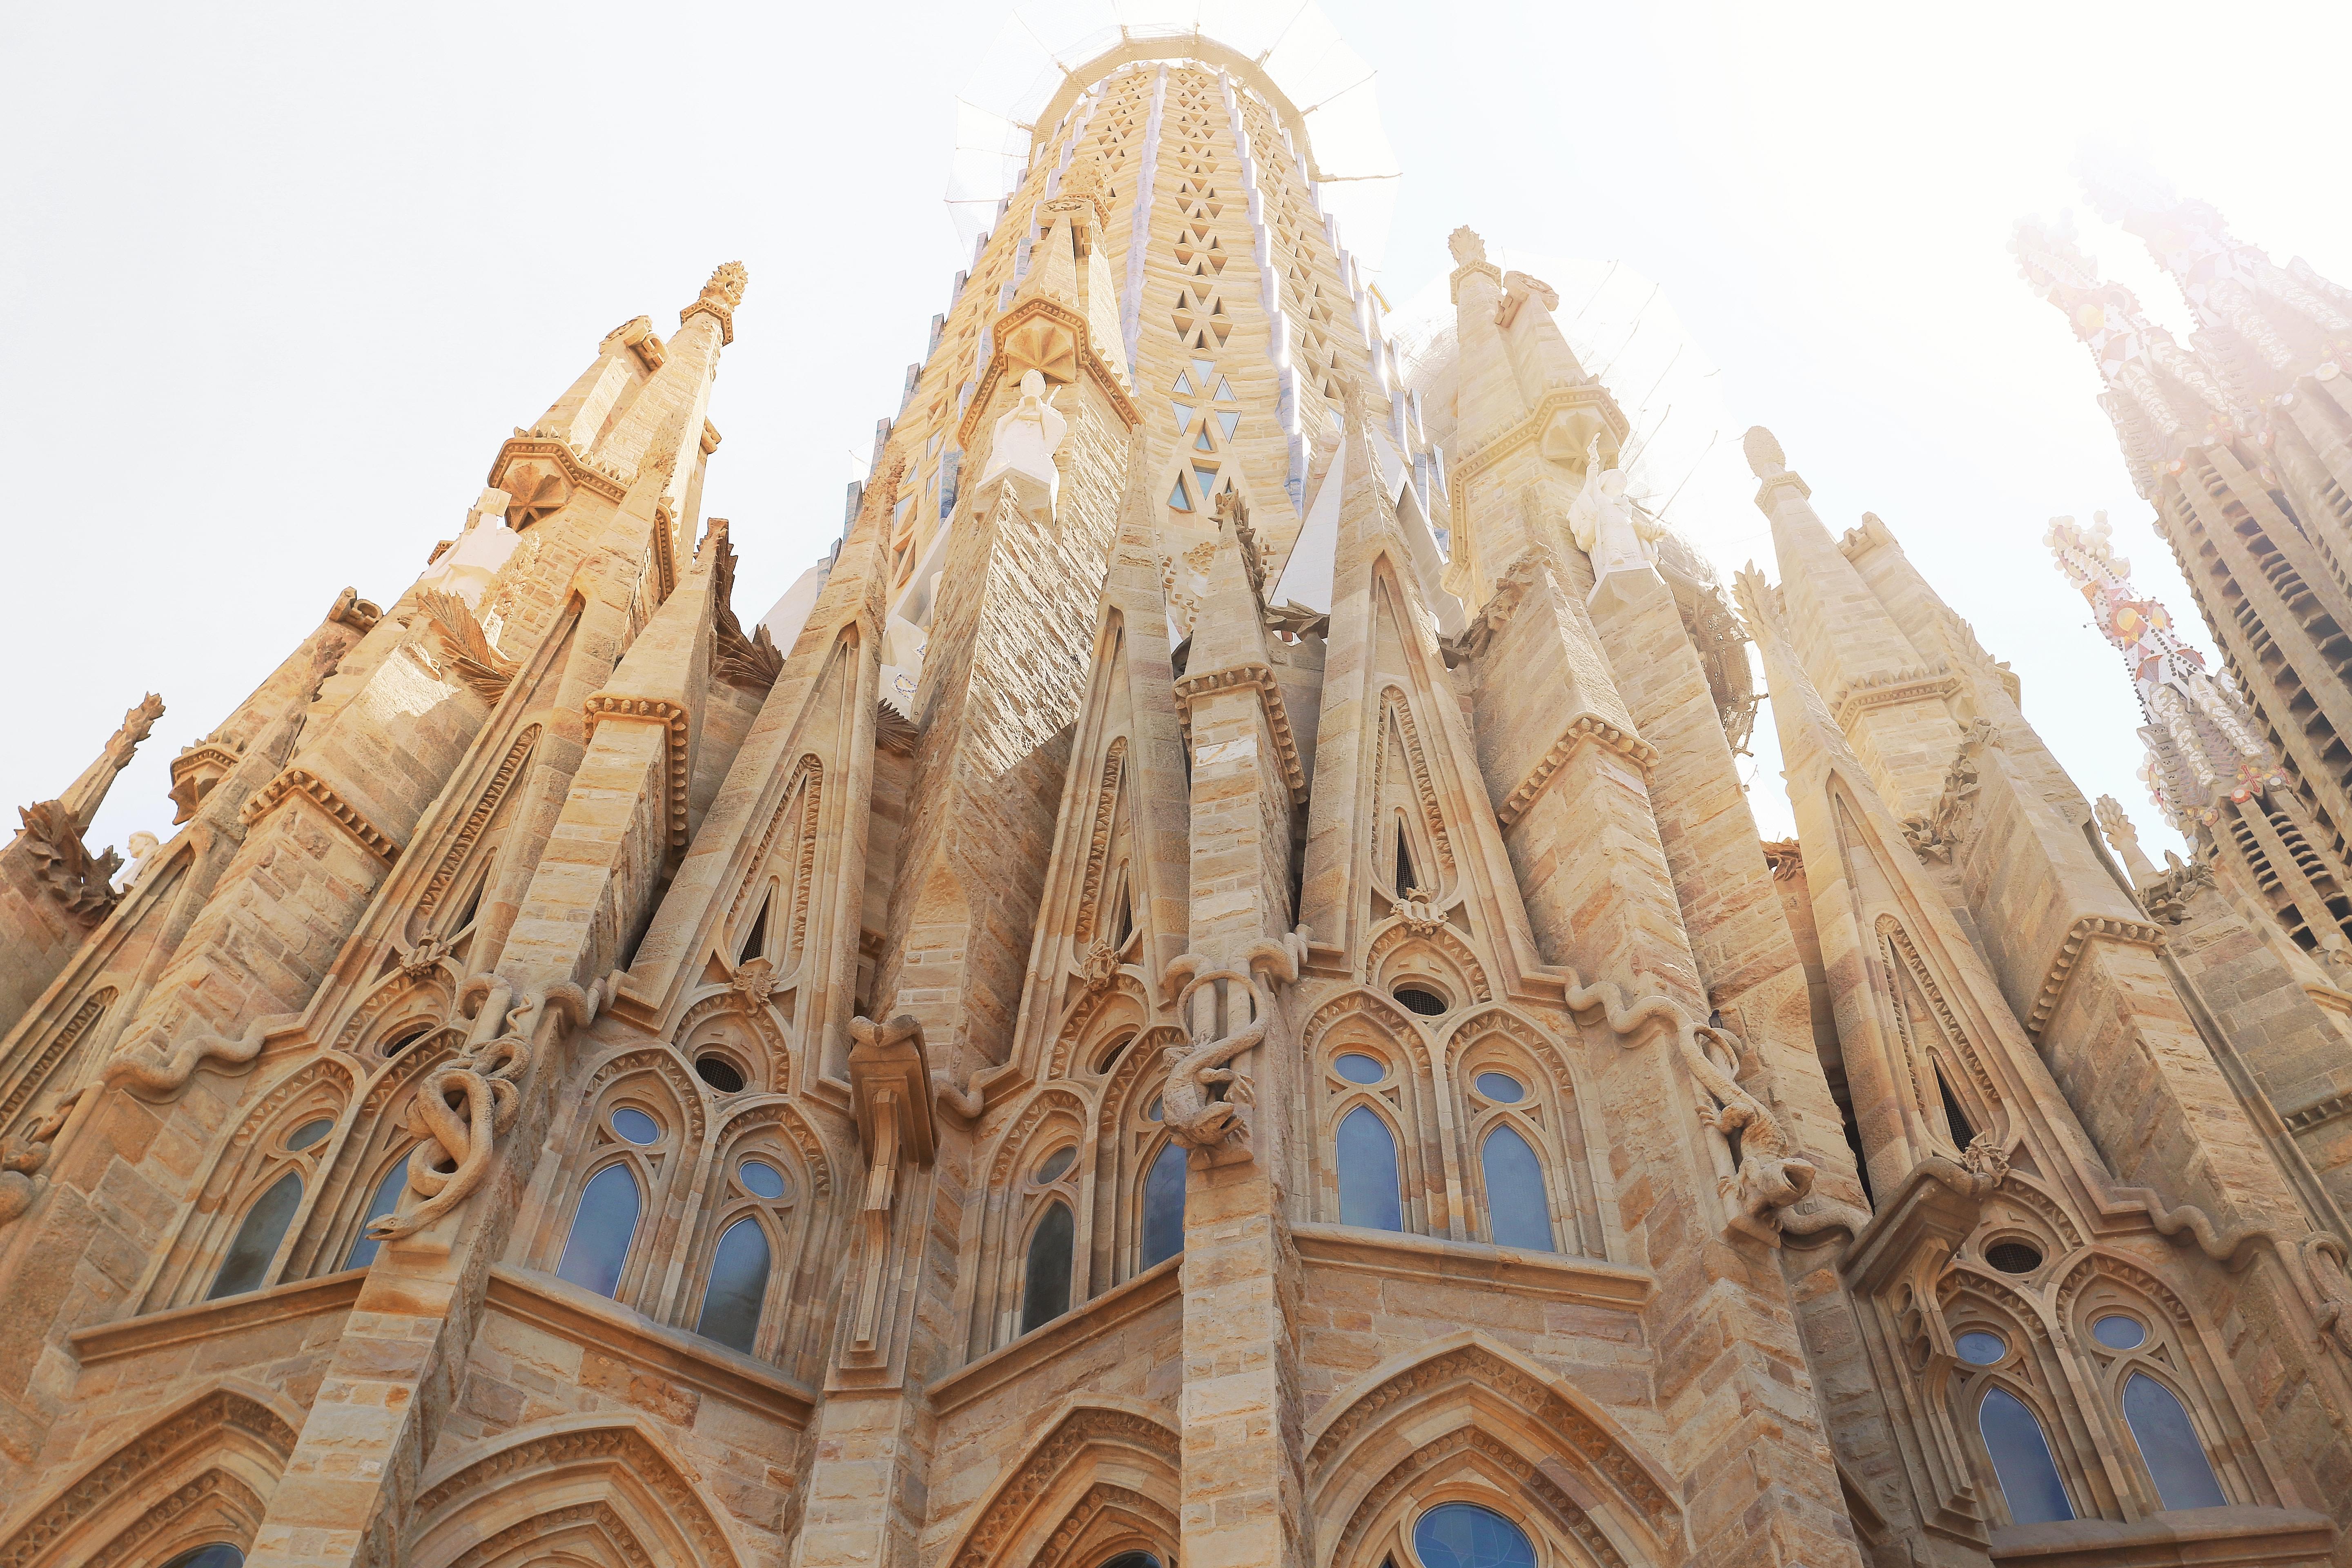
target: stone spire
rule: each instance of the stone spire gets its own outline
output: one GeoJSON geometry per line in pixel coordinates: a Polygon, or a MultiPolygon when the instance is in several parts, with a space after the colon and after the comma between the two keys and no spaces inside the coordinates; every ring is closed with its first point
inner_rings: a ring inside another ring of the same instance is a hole
{"type": "Polygon", "coordinates": [[[2062,311],[2091,353],[2108,391],[2101,400],[2118,429],[2129,467],[2143,495],[2152,490],[2152,468],[2229,427],[2235,404],[2210,368],[2147,317],[2131,289],[2100,279],[2095,259],[2079,249],[2071,220],[2063,216],[2055,225],[2025,218],[2016,226],[2010,247],[2030,288],[2062,311]]]}
{"type": "Polygon", "coordinates": [[[2123,655],[2147,724],[2140,731],[2147,755],[2141,774],[2158,810],[2186,837],[2217,821],[2224,800],[2242,802],[2287,783],[2250,709],[2207,673],[2202,654],[2179,638],[2167,606],[2139,592],[2129,580],[2130,563],[2114,553],[2104,510],[2086,530],[2067,517],[2053,518],[2044,540],[2061,572],[2090,605],[2095,627],[2123,655]]]}
{"type": "Polygon", "coordinates": [[[116,776],[131,763],[136,750],[165,710],[160,696],[150,692],[140,704],[126,712],[121,726],[106,743],[101,753],[60,796],[58,804],[70,815],[77,833],[88,832],[116,776]]]}
{"type": "Polygon", "coordinates": [[[2092,202],[2103,216],[2142,239],[2154,261],[2176,280],[2205,333],[2212,334],[2226,358],[2264,394],[2274,393],[2315,364],[2352,348],[2352,294],[2320,276],[2298,257],[2282,268],[2264,251],[2234,237],[2221,213],[2204,201],[2180,197],[2165,180],[2110,152],[2087,153],[2078,171],[2092,202]]]}

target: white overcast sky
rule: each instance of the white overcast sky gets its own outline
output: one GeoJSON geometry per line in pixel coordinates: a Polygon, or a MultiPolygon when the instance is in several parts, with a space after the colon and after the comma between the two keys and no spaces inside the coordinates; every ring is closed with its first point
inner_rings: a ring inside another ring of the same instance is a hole
{"type": "MultiPolygon", "coordinates": [[[[68,5],[16,0],[0,11],[0,300],[16,369],[0,380],[8,569],[0,643],[18,696],[0,763],[0,806],[57,795],[147,689],[170,710],[100,818],[94,844],[169,828],[166,763],[218,722],[348,585],[389,603],[458,524],[504,435],[541,413],[617,322],[647,312],[666,332],[717,261],[742,258],[751,282],[717,388],[708,511],[731,518],[743,563],[738,607],[757,615],[838,531],[843,497],[966,254],[942,205],[958,90],[1011,13],[988,0],[877,5],[68,5]]],[[[2192,614],[2097,408],[2094,372],[2056,311],[2026,293],[2003,247],[2017,216],[2074,206],[2089,248],[2176,324],[2183,311],[2133,240],[2095,221],[2068,171],[2085,135],[2116,142],[2227,215],[2241,236],[2352,283],[2341,118],[2352,5],[1444,5],[1325,0],[1330,20],[1371,65],[1402,179],[1382,287],[1402,306],[1448,268],[1444,235],[1467,221],[1500,250],[1622,266],[1657,282],[1717,378],[1729,421],[1772,426],[1833,530],[1874,510],[1991,649],[2021,672],[2026,710],[2089,794],[2116,794],[2158,848],[2168,840],[2136,781],[2137,720],[2121,668],[2039,545],[2048,515],[2106,509],[2145,584],[2192,614]]],[[[1760,517],[1734,500],[1686,522],[1727,570],[1769,550],[1760,517]]],[[[1790,817],[1769,757],[1753,794],[1768,833],[1790,817]]]]}

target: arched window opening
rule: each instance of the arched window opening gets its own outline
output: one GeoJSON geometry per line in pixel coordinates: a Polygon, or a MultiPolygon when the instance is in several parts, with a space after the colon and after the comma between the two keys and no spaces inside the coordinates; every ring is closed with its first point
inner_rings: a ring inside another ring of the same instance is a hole
{"type": "Polygon", "coordinates": [[[757,1221],[747,1216],[735,1222],[722,1236],[716,1252],[696,1331],[700,1335],[748,1354],[753,1351],[770,1274],[771,1250],[764,1230],[757,1221]]]}
{"type": "Polygon", "coordinates": [[[1020,1332],[1025,1333],[1066,1313],[1070,1306],[1075,1227],[1074,1215],[1066,1204],[1057,1201],[1050,1204],[1033,1233],[1026,1255],[1020,1332]]]}
{"type": "Polygon", "coordinates": [[[1481,1154],[1492,1239],[1496,1246],[1536,1251],[1556,1250],[1541,1161],[1524,1136],[1507,1123],[1495,1125],[1483,1141],[1481,1154]]]}
{"type": "Polygon", "coordinates": [[[205,1297],[207,1301],[261,1289],[302,1194],[300,1173],[289,1170],[262,1194],[250,1208],[238,1229],[214,1283],[205,1297]]]}
{"type": "Polygon", "coordinates": [[[1395,826],[1396,857],[1394,874],[1394,887],[1399,897],[1409,897],[1418,885],[1409,845],[1409,838],[1403,816],[1398,816],[1395,826]]]}
{"type": "Polygon", "coordinates": [[[559,1278],[608,1298],[615,1294],[640,1214],[642,1198],[635,1177],[625,1164],[606,1166],[589,1180],[582,1194],[556,1273],[559,1278]]]}
{"type": "Polygon", "coordinates": [[[1416,1521],[1412,1535],[1413,1551],[1423,1568],[1537,1568],[1533,1542],[1517,1524],[1492,1510],[1466,1502],[1448,1502],[1431,1509],[1416,1521]]]}
{"type": "Polygon", "coordinates": [[[1979,1429],[2013,1521],[2021,1524],[2063,1521],[2075,1517],[2040,1422],[2025,1403],[1997,1384],[1987,1389],[1979,1405],[1979,1429]]]}
{"type": "Polygon", "coordinates": [[[1340,1216],[1342,1224],[1394,1231],[1404,1230],[1396,1140],[1385,1121],[1367,1107],[1359,1106],[1341,1120],[1335,1140],[1340,1201],[1340,1216]]]}
{"type": "Polygon", "coordinates": [[[1148,1171],[1143,1191],[1139,1269],[1147,1269],[1182,1251],[1187,1158],[1186,1149],[1171,1139],[1163,1146],[1148,1171]]]}
{"type": "Polygon", "coordinates": [[[2121,1402],[2127,1423],[2158,1492],[2163,1508],[2168,1510],[2227,1506],[2227,1500],[2187,1411],[2170,1389],[2144,1373],[2133,1372],[2125,1384],[2121,1402]]]}
{"type": "Polygon", "coordinates": [[[244,1568],[247,1559],[245,1552],[236,1546],[225,1542],[215,1542],[200,1546],[183,1552],[169,1561],[164,1568],[244,1568]]]}
{"type": "Polygon", "coordinates": [[[1966,1112],[1945,1076],[1941,1065],[1937,1063],[1935,1071],[1949,1134],[1955,1146],[1963,1151],[1967,1150],[1978,1135],[1966,1112]]]}
{"type": "Polygon", "coordinates": [[[1100,1568],[1161,1568],[1159,1560],[1150,1552],[1141,1551],[1129,1551],[1118,1554],[1102,1564],[1100,1568]]]}
{"type": "Polygon", "coordinates": [[[428,1023],[419,1025],[403,1031],[385,1042],[380,1048],[379,1055],[387,1061],[396,1058],[434,1033],[436,1026],[428,1023]]]}
{"type": "Polygon", "coordinates": [[[737,953],[737,964],[741,964],[764,954],[770,904],[772,899],[772,889],[762,900],[749,932],[737,953]]]}
{"type": "Polygon", "coordinates": [[[488,869],[475,883],[469,897],[459,918],[448,928],[452,932],[461,931],[468,928],[475,922],[488,880],[488,869]]]}
{"type": "Polygon", "coordinates": [[[345,1268],[365,1268],[371,1264],[382,1245],[378,1239],[365,1233],[375,1220],[394,1213],[406,1184],[407,1161],[404,1158],[394,1163],[379,1183],[360,1222],[360,1234],[352,1244],[344,1264],[345,1268]]]}

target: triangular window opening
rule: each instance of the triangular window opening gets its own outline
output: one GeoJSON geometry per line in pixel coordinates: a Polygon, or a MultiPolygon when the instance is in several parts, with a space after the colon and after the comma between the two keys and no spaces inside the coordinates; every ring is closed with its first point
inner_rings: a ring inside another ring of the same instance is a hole
{"type": "Polygon", "coordinates": [[[1216,375],[1213,362],[1197,359],[1191,362],[1192,370],[1197,374],[1201,386],[1208,386],[1216,375]]]}
{"type": "Polygon", "coordinates": [[[1964,1151],[1974,1142],[1977,1133],[1944,1074],[1940,1063],[1934,1067],[1949,1131],[1955,1146],[1964,1151]]]}
{"type": "Polygon", "coordinates": [[[1220,376],[1213,397],[1216,401],[1237,401],[1226,378],[1220,376]]]}
{"type": "Polygon", "coordinates": [[[1214,451],[1214,447],[1210,440],[1205,421],[1196,435],[1194,448],[1201,451],[1214,451]]]}
{"type": "Polygon", "coordinates": [[[1181,371],[1172,388],[1175,393],[1188,396],[1196,395],[1186,373],[1181,371]]]}
{"type": "Polygon", "coordinates": [[[1127,877],[1126,868],[1122,867],[1118,879],[1111,905],[1111,921],[1109,930],[1109,946],[1115,952],[1124,949],[1133,931],[1132,898],[1127,877]]]}
{"type": "Polygon", "coordinates": [[[1217,478],[1216,470],[1212,468],[1203,468],[1196,465],[1192,470],[1199,492],[1204,499],[1213,495],[1215,491],[1217,478]]]}
{"type": "Polygon", "coordinates": [[[459,918],[449,929],[452,932],[464,931],[474,923],[486,890],[488,879],[487,872],[482,879],[476,884],[471,896],[459,918]]]}
{"type": "Polygon", "coordinates": [[[1233,440],[1241,415],[1236,411],[1217,411],[1216,416],[1222,427],[1223,437],[1228,441],[1233,440]]]}
{"type": "Polygon", "coordinates": [[[1179,431],[1189,428],[1194,418],[1197,411],[1195,407],[1171,399],[1170,405],[1174,415],[1179,431]]]}
{"type": "Polygon", "coordinates": [[[1180,474],[1175,480],[1167,503],[1172,510],[1188,512],[1193,510],[1186,493],[1182,479],[1180,474]]]}
{"type": "Polygon", "coordinates": [[[738,952],[737,961],[739,965],[764,954],[770,903],[772,898],[772,889],[763,899],[748,935],[738,952]]]}
{"type": "Polygon", "coordinates": [[[1409,896],[1418,884],[1409,846],[1408,835],[1403,819],[1399,817],[1396,829],[1396,844],[1395,889],[1400,898],[1409,896]]]}

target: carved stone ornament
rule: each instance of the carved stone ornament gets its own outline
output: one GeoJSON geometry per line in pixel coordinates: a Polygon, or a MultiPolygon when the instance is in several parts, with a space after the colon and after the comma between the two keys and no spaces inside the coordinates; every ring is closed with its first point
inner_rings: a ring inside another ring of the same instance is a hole
{"type": "Polygon", "coordinates": [[[848,1062],[857,1128],[870,1163],[861,1211],[865,1239],[851,1330],[851,1350],[873,1354],[878,1346],[891,1213],[902,1159],[911,1157],[919,1166],[929,1167],[937,1152],[936,1128],[932,1114],[931,1080],[920,1022],[909,1015],[899,1015],[880,1025],[860,1016],[849,1023],[854,1042],[848,1062]]]}
{"type": "Polygon", "coordinates": [[[2137,890],[2140,902],[2150,919],[2169,925],[2179,925],[2189,918],[2191,902],[2199,891],[2215,888],[2215,874],[2210,863],[2182,861],[2175,852],[2167,850],[2168,868],[2137,890]]]}
{"type": "Polygon", "coordinates": [[[503,694],[520,666],[493,647],[470,607],[456,594],[426,587],[417,594],[418,607],[436,635],[446,676],[469,689],[488,702],[495,704],[503,694]]]}
{"type": "Polygon", "coordinates": [[[110,847],[93,857],[86,847],[73,813],[62,801],[52,800],[20,808],[25,841],[39,882],[74,916],[94,923],[110,911],[117,898],[111,883],[122,862],[110,847]]]}
{"type": "Polygon", "coordinates": [[[1232,964],[1201,952],[1187,952],[1171,962],[1160,982],[1190,1033],[1189,1044],[1162,1048],[1167,1079],[1162,1091],[1163,1121],[1175,1141],[1190,1148],[1213,1149],[1236,1133],[1240,1107],[1219,1091],[1236,1076],[1229,1062],[1265,1040],[1276,999],[1275,988],[1293,985],[1306,962],[1310,929],[1304,924],[1280,941],[1262,940],[1249,944],[1232,964]],[[1223,994],[1227,1027],[1223,1036],[1212,1035],[1219,994],[1223,994]],[[1246,1021],[1237,1001],[1245,994],[1251,1001],[1246,1021]]]}
{"type": "Polygon", "coordinates": [[[469,1000],[481,1003],[467,1041],[455,1060],[425,1072],[405,1110],[404,1125],[419,1141],[408,1159],[406,1191],[423,1200],[411,1208],[383,1215],[367,1226],[366,1235],[380,1241],[405,1237],[443,1217],[478,1188],[487,1176],[497,1136],[509,1129],[520,1113],[524,1077],[536,1057],[543,1021],[583,1026],[594,1018],[595,996],[568,984],[525,993],[518,1001],[511,984],[490,974],[468,979],[458,992],[461,1009],[469,1000]]]}
{"type": "Polygon", "coordinates": [[[1998,732],[1989,721],[1977,720],[1963,737],[1953,763],[1948,766],[1943,789],[1926,815],[1906,818],[1901,826],[1907,842],[1923,859],[1948,865],[1966,835],[1980,784],[1980,754],[1985,746],[1998,743],[1998,732]]]}

